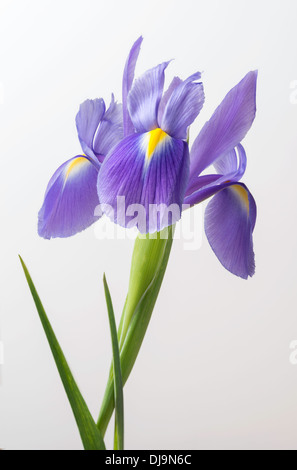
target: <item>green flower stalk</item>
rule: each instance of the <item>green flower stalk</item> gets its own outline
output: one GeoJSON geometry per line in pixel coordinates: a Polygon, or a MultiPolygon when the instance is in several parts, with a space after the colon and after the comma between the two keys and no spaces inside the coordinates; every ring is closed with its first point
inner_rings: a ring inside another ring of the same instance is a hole
{"type": "MultiPolygon", "coordinates": [[[[174,232],[174,225],[155,234],[155,239],[148,235],[141,235],[136,239],[132,259],[129,286],[128,292],[120,323],[118,334],[120,349],[122,376],[123,384],[125,384],[130,374],[135,362],[145,335],[160,289],[168,262],[173,240],[174,232]]],[[[104,436],[114,409],[114,381],[113,370],[111,368],[101,409],[97,423],[101,433],[104,436]]]]}

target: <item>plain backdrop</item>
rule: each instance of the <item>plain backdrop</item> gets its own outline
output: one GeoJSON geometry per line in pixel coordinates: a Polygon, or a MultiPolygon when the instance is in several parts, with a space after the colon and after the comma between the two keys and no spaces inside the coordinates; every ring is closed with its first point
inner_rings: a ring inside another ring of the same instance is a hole
{"type": "MultiPolygon", "coordinates": [[[[244,143],[249,160],[244,180],[258,203],[258,219],[254,236],[257,269],[255,277],[246,282],[233,276],[222,267],[211,250],[204,235],[200,250],[185,250],[182,239],[175,242],[165,279],[142,349],[125,391],[127,449],[297,449],[297,366],[290,362],[290,343],[297,339],[296,283],[297,121],[297,59],[297,0],[149,0],[104,1],[96,0],[0,0],[0,149],[1,155],[0,188],[1,219],[0,270],[0,338],[4,347],[4,363],[1,367],[0,404],[0,448],[9,449],[82,449],[80,438],[17,256],[22,255],[30,270],[53,326],[82,392],[95,418],[98,414],[111,358],[110,338],[102,282],[103,271],[107,274],[118,322],[126,294],[133,240],[97,240],[95,226],[68,240],[45,241],[37,236],[37,216],[49,178],[60,164],[80,152],[75,125],[75,117],[80,103],[87,98],[103,97],[108,103],[112,91],[120,101],[122,70],[131,45],[142,33],[144,40],[137,68],[137,75],[165,60],[174,59],[168,70],[166,84],[176,74],[183,78],[202,70],[206,96],[205,106],[191,131],[191,141],[225,95],[249,70],[258,69],[257,118],[244,143]]],[[[112,445],[112,425],[105,440],[110,449],[112,445]]]]}

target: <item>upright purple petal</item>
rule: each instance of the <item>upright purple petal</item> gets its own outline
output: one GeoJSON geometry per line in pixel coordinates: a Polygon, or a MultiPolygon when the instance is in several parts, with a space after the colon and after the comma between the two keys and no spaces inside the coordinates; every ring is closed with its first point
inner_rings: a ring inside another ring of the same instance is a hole
{"type": "Polygon", "coordinates": [[[98,181],[98,192],[103,211],[115,222],[126,227],[137,226],[141,233],[153,233],[180,220],[182,205],[189,173],[189,154],[187,144],[183,141],[172,138],[158,128],[150,132],[128,136],[115,148],[111,155],[106,158],[100,170],[98,181]],[[118,204],[119,198],[125,198],[123,206],[118,204]]]}
{"type": "Polygon", "coordinates": [[[139,37],[132,47],[126,62],[124,70],[123,78],[122,91],[123,113],[123,120],[124,136],[130,135],[130,134],[134,133],[134,127],[128,112],[127,105],[127,98],[133,82],[134,78],[135,68],[137,60],[139,55],[140,49],[143,39],[142,37],[139,37]]]}
{"type": "Polygon", "coordinates": [[[223,157],[217,160],[214,165],[219,174],[214,174],[198,176],[192,184],[192,188],[187,188],[185,199],[185,204],[188,204],[192,206],[197,204],[207,199],[215,194],[222,189],[227,187],[239,181],[243,175],[246,168],[246,154],[243,147],[240,143],[236,148],[223,157]]]}
{"type": "Polygon", "coordinates": [[[98,169],[90,160],[83,156],[76,156],[62,165],[54,174],[49,183],[46,192],[43,205],[39,213],[38,232],[40,236],[47,239],[60,237],[61,238],[69,237],[85,229],[98,220],[100,218],[94,216],[94,211],[99,202],[97,191],[97,187],[98,169]]]}
{"type": "Polygon", "coordinates": [[[256,205],[254,199],[244,184],[235,184],[217,193],[209,203],[205,212],[205,232],[211,247],[221,263],[228,271],[244,279],[254,275],[255,269],[255,264],[252,234],[254,229],[256,218],[256,205]]]}
{"type": "Polygon", "coordinates": [[[257,71],[247,73],[242,81],[231,90],[224,99],[211,118],[205,125],[194,142],[191,151],[191,160],[189,188],[188,193],[195,183],[197,176],[207,167],[212,164],[220,157],[224,156],[240,143],[250,128],[255,117],[256,107],[256,93],[257,71]]]}
{"type": "Polygon", "coordinates": [[[201,73],[195,73],[176,87],[169,98],[162,117],[162,121],[160,122],[160,126],[165,132],[174,137],[180,139],[187,139],[187,130],[202,109],[204,101],[204,90],[201,82],[197,83],[197,82],[201,77],[201,73]]]}
{"type": "Polygon", "coordinates": [[[158,112],[158,122],[161,123],[163,118],[164,112],[167,104],[172,94],[178,86],[182,83],[183,83],[181,79],[178,77],[174,77],[167,90],[166,91],[163,95],[160,102],[158,112]]]}
{"type": "Polygon", "coordinates": [[[247,161],[245,150],[240,143],[237,147],[214,162],[214,167],[216,171],[220,174],[225,175],[231,179],[235,179],[238,181],[243,175],[246,169],[247,161]]]}
{"type": "Polygon", "coordinates": [[[112,95],[111,103],[108,109],[105,113],[94,136],[93,145],[93,149],[95,154],[98,158],[101,163],[104,158],[112,149],[123,137],[123,129],[122,104],[117,104],[114,100],[114,96],[112,95]]]}
{"type": "Polygon", "coordinates": [[[79,139],[84,153],[91,158],[92,158],[96,163],[97,159],[94,153],[93,143],[96,132],[101,121],[105,113],[105,105],[104,100],[100,98],[100,99],[91,100],[87,100],[80,105],[79,111],[76,117],[76,123],[78,134],[79,139]]]}
{"type": "Polygon", "coordinates": [[[137,132],[146,132],[158,128],[158,122],[157,117],[159,104],[162,96],[164,84],[164,72],[169,63],[170,62],[165,62],[145,72],[142,76],[135,80],[135,81],[128,96],[128,108],[131,119],[137,132]]]}

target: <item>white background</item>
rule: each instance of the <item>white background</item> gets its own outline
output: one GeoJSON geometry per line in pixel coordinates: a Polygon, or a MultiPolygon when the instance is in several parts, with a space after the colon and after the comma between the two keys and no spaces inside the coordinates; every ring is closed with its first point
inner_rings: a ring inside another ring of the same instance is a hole
{"type": "MultiPolygon", "coordinates": [[[[0,188],[1,214],[0,277],[1,339],[4,345],[4,364],[1,369],[0,402],[0,447],[7,449],[82,449],[78,432],[17,257],[19,252],[28,265],[48,314],[84,396],[94,416],[98,414],[111,357],[110,339],[102,285],[103,271],[107,274],[118,320],[126,293],[133,242],[128,240],[97,240],[93,227],[72,239],[47,242],[36,236],[37,215],[48,179],[61,163],[80,152],[74,120],[79,104],[87,98],[102,97],[109,102],[111,91],[121,100],[121,76],[126,57],[133,42],[142,34],[144,41],[137,69],[138,74],[162,61],[175,58],[168,69],[167,80],[177,74],[184,78],[198,70],[202,71],[206,94],[205,106],[191,132],[193,138],[225,95],[249,70],[259,69],[257,118],[244,143],[248,157],[248,168],[244,179],[258,203],[258,220],[254,236],[257,270],[255,277],[246,282],[231,275],[219,264],[204,236],[201,250],[185,251],[182,241],[176,241],[158,302],[138,360],[125,390],[127,449],[297,449],[297,366],[290,363],[290,342],[297,339],[296,287],[297,106],[290,86],[297,77],[297,4],[296,0],[218,0],[148,1],[0,0],[0,145],[1,157],[0,188]]],[[[108,447],[112,445],[111,428],[106,439],[108,447]]]]}

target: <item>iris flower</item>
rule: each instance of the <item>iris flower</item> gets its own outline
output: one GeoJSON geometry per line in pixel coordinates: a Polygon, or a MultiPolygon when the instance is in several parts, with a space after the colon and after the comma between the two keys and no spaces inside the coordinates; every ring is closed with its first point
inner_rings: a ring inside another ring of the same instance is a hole
{"type": "Polygon", "coordinates": [[[256,93],[257,71],[250,72],[229,92],[196,138],[190,152],[187,139],[189,127],[201,111],[204,101],[204,94],[200,72],[195,73],[185,80],[175,77],[164,94],[164,77],[168,62],[163,63],[149,70],[134,81],[134,72],[142,41],[140,37],[132,47],[124,69],[122,118],[120,114],[120,106],[112,102],[106,114],[103,100],[87,101],[81,107],[77,117],[78,134],[85,155],[76,157],[60,167],[50,182],[45,197],[45,201],[39,217],[39,234],[47,238],[58,236],[66,237],[82,230],[98,219],[94,214],[94,209],[99,202],[103,210],[114,222],[127,227],[136,225],[141,232],[156,232],[180,219],[183,205],[192,206],[212,197],[205,211],[205,230],[210,245],[223,266],[232,273],[245,279],[254,274],[255,267],[252,236],[256,220],[256,205],[253,197],[246,186],[240,182],[246,168],[246,155],[241,142],[252,125],[256,111],[256,93]],[[135,206],[145,208],[145,225],[139,226],[139,220],[129,208],[135,206]],[[119,210],[118,198],[125,198],[125,210],[119,210]],[[150,207],[158,207],[157,217],[150,217],[150,207]],[[215,170],[208,175],[203,172],[211,165],[215,170]],[[176,207],[168,220],[168,207],[176,207]]]}

